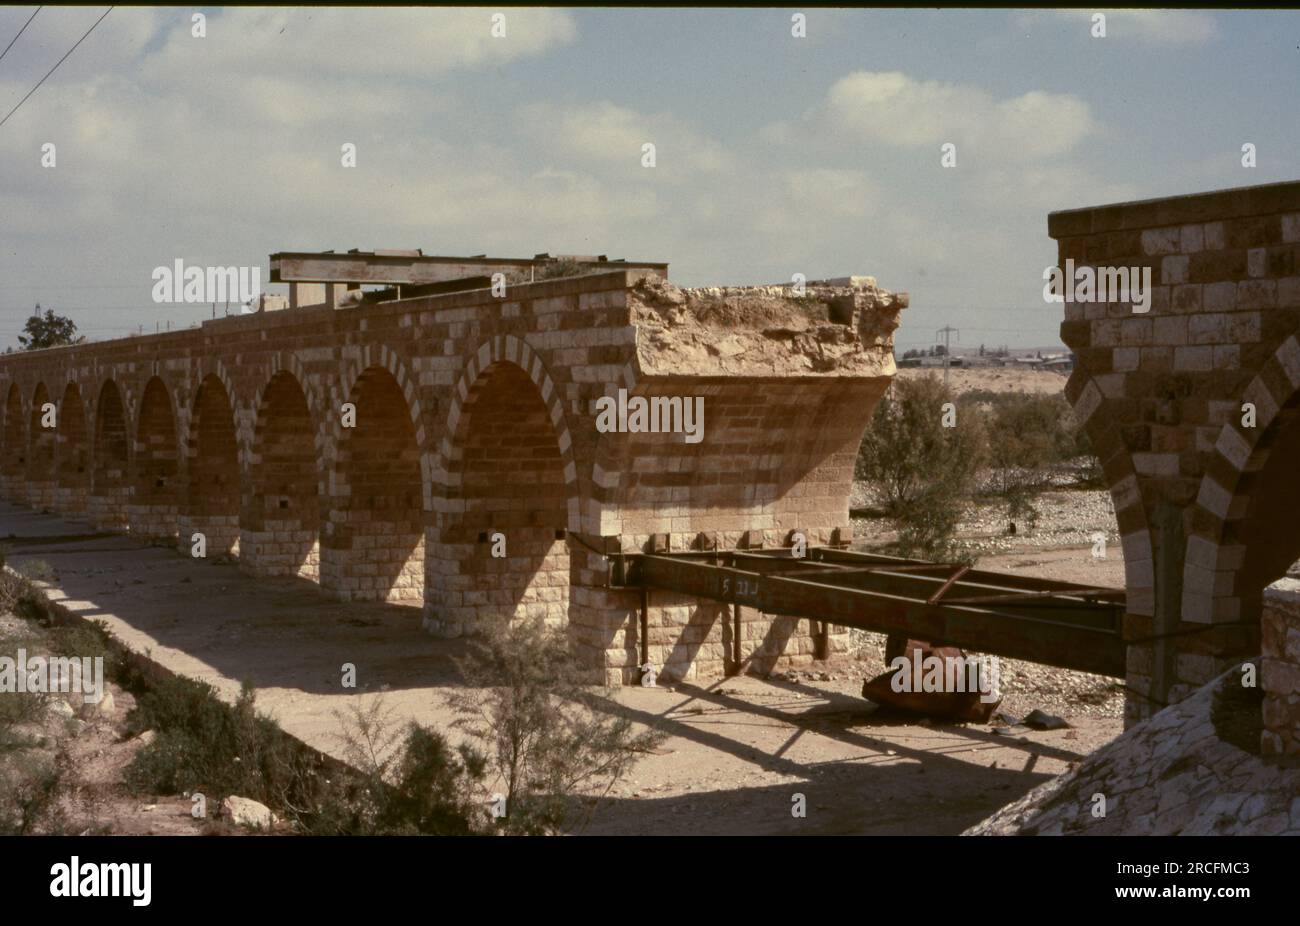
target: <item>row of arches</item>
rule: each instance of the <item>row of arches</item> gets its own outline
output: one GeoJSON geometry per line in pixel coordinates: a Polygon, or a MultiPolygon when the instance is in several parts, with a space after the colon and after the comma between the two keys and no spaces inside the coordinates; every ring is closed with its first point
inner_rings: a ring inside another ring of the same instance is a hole
{"type": "Polygon", "coordinates": [[[44,381],[33,388],[27,404],[17,383],[10,384],[3,405],[1,486],[9,500],[91,521],[92,526],[175,543],[181,551],[193,552],[193,535],[202,533],[207,558],[234,557],[253,575],[297,577],[314,581],[341,598],[424,604],[437,625],[457,634],[489,620],[542,616],[557,624],[566,619],[570,571],[566,540],[573,489],[553,405],[544,400],[534,377],[514,362],[498,359],[474,374],[453,412],[436,487],[409,396],[396,375],[384,364],[361,370],[346,400],[356,409],[351,427],[322,419],[297,371],[275,370],[242,416],[223,377],[209,373],[187,401],[176,398],[158,375],[146,381],[132,415],[132,397],[111,377],[100,384],[91,402],[74,380],[54,399],[44,381]],[[490,540],[504,535],[504,550],[490,540]]]}

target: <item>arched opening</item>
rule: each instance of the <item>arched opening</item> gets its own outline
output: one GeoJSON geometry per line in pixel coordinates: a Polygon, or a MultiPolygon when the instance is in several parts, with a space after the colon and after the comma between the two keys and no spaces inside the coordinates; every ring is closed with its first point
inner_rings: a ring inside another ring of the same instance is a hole
{"type": "Polygon", "coordinates": [[[174,538],[177,533],[177,518],[179,506],[178,455],[175,419],[166,386],[159,377],[148,380],[141,399],[135,446],[134,472],[130,508],[130,528],[132,533],[149,538],[174,538]]]}
{"type": "Polygon", "coordinates": [[[196,533],[201,534],[207,557],[231,556],[238,551],[240,504],[238,445],[232,406],[224,385],[216,375],[208,375],[201,383],[195,400],[187,447],[187,480],[184,511],[178,533],[178,545],[182,551],[192,551],[196,533]]]}
{"type": "MultiPolygon", "coordinates": [[[[1300,655],[1294,644],[1300,625],[1287,585],[1266,593],[1266,587],[1289,572],[1300,556],[1300,531],[1290,514],[1300,509],[1300,390],[1293,390],[1247,455],[1225,507],[1226,516],[1219,534],[1213,572],[1193,572],[1192,556],[1199,552],[1189,548],[1188,575],[1195,578],[1200,599],[1210,598],[1208,611],[1224,630],[1208,653],[1215,674],[1257,654],[1261,659],[1259,685],[1263,693],[1261,747],[1267,755],[1300,754],[1300,706],[1297,701],[1300,655]]],[[[1205,659],[1193,647],[1198,641],[1193,637],[1182,648],[1186,659],[1205,659]]]]}
{"type": "Polygon", "coordinates": [[[1283,575],[1300,556],[1300,529],[1291,518],[1279,517],[1279,513],[1300,511],[1300,411],[1300,392],[1275,417],[1258,444],[1237,489],[1237,498],[1246,501],[1244,516],[1240,521],[1228,520],[1222,546],[1241,545],[1244,555],[1236,580],[1235,594],[1241,599],[1241,618],[1258,618],[1263,588],[1283,575]]]}
{"type": "Polygon", "coordinates": [[[38,510],[49,510],[53,508],[56,482],[55,461],[56,437],[58,424],[56,411],[52,405],[47,387],[43,382],[37,385],[33,393],[29,416],[29,429],[30,441],[27,465],[27,499],[30,506],[38,510]]]}
{"type": "Polygon", "coordinates": [[[130,441],[124,405],[120,391],[111,379],[102,385],[96,408],[91,488],[89,507],[91,524],[101,529],[126,529],[128,522],[128,504],[130,495],[129,466],[130,441]]]}
{"type": "Polygon", "coordinates": [[[355,406],[355,427],[344,427],[340,443],[338,465],[341,492],[336,496],[331,536],[326,540],[333,567],[325,575],[331,588],[342,597],[419,604],[424,600],[424,539],[423,494],[419,449],[405,396],[393,375],[383,367],[372,367],[362,372],[348,400],[355,406]]]}
{"type": "Polygon", "coordinates": [[[4,454],[0,474],[3,480],[4,495],[9,500],[22,503],[26,502],[26,479],[28,450],[26,439],[27,430],[19,387],[16,383],[10,386],[6,399],[4,423],[4,454]]]}
{"type": "Polygon", "coordinates": [[[263,392],[257,413],[247,490],[243,500],[241,542],[241,566],[256,575],[293,575],[320,581],[320,530],[319,485],[315,441],[316,431],[303,387],[293,375],[283,370],[272,377],[263,392]]]}
{"type": "Polygon", "coordinates": [[[431,616],[438,631],[453,635],[476,632],[494,623],[541,618],[550,626],[567,625],[571,576],[566,537],[567,499],[563,460],[550,412],[535,384],[517,364],[503,361],[488,366],[474,383],[464,403],[449,462],[448,497],[439,518],[437,540],[431,559],[439,574],[432,593],[431,616]]]}
{"type": "Polygon", "coordinates": [[[84,404],[78,384],[70,382],[65,388],[59,411],[57,435],[57,485],[55,495],[55,509],[63,514],[77,516],[86,514],[90,487],[90,450],[84,404]]]}

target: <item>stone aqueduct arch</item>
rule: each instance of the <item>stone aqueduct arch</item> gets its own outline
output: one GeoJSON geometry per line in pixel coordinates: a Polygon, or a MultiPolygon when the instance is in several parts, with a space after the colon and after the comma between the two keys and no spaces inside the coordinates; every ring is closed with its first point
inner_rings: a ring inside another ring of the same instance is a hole
{"type": "MultiPolygon", "coordinates": [[[[643,643],[665,677],[720,673],[732,655],[731,626],[712,603],[673,598],[652,603],[648,641],[639,640],[638,593],[608,587],[609,553],[640,551],[654,535],[683,550],[706,532],[728,547],[756,534],[779,546],[798,527],[814,542],[848,536],[848,493],[856,444],[893,371],[891,333],[904,300],[890,295],[848,340],[857,359],[847,371],[721,373],[647,365],[636,300],[645,270],[620,270],[514,286],[504,301],[483,289],[338,308],[326,304],[217,319],[194,329],[1,356],[0,492],[13,501],[29,500],[32,407],[40,382],[61,406],[49,507],[102,527],[172,541],[188,555],[193,531],[204,533],[210,559],[237,552],[241,568],[257,575],[299,576],[342,598],[378,598],[422,606],[423,625],[436,634],[473,633],[501,616],[542,616],[567,626],[596,675],[609,682],[636,682],[643,643]],[[658,446],[594,429],[594,400],[617,389],[708,397],[708,426],[725,439],[722,447],[658,446]],[[486,528],[506,524],[507,556],[494,562],[486,528]],[[791,414],[803,421],[765,440],[762,425],[791,414]],[[701,487],[687,485],[682,472],[698,462],[711,472],[701,487]],[[344,428],[342,406],[358,406],[358,428],[344,428]]],[[[746,614],[744,656],[759,665],[809,661],[816,635],[809,623],[746,614]]]]}
{"type": "Polygon", "coordinates": [[[1293,741],[1300,742],[1300,656],[1281,630],[1260,638],[1265,588],[1300,557],[1300,202],[1300,183],[1293,182],[1053,213],[1048,232],[1058,243],[1059,266],[1150,269],[1152,280],[1150,311],[1135,313],[1129,303],[1066,302],[1061,333],[1078,360],[1066,392],[1101,457],[1122,533],[1127,578],[1128,720],[1138,719],[1182,697],[1235,664],[1263,654],[1262,687],[1288,706],[1291,718],[1265,715],[1265,725],[1289,723],[1293,741]]]}

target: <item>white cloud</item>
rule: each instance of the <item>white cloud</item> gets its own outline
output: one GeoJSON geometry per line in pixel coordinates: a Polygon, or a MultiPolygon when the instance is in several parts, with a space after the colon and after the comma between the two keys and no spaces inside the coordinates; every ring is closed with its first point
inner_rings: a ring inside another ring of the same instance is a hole
{"type": "Polygon", "coordinates": [[[556,9],[507,9],[506,37],[494,39],[490,32],[492,9],[367,7],[364,17],[347,8],[312,7],[288,9],[234,7],[208,17],[206,39],[191,37],[188,12],[179,17],[155,63],[155,72],[180,77],[193,71],[198,60],[207,68],[233,73],[285,75],[294,72],[316,75],[341,71],[357,76],[427,76],[460,68],[499,64],[550,50],[573,41],[577,30],[570,14],[556,9]]]}
{"type": "MultiPolygon", "coordinates": [[[[964,148],[986,158],[994,156],[1023,161],[1059,156],[1099,129],[1087,103],[1076,96],[1035,91],[1000,100],[978,87],[933,81],[920,81],[900,72],[858,72],[847,75],[831,87],[824,105],[814,118],[864,139],[906,148],[932,148],[937,161],[939,146],[950,141],[958,146],[959,163],[964,148]]],[[[770,129],[771,137],[781,137],[781,128],[770,129]]]]}
{"type": "Polygon", "coordinates": [[[577,105],[543,103],[527,106],[520,113],[523,130],[532,136],[551,154],[583,163],[595,163],[632,170],[652,170],[641,166],[643,144],[655,144],[656,170],[678,179],[688,173],[725,171],[734,168],[734,158],[715,141],[696,132],[668,114],[646,115],[607,101],[577,105]]]}

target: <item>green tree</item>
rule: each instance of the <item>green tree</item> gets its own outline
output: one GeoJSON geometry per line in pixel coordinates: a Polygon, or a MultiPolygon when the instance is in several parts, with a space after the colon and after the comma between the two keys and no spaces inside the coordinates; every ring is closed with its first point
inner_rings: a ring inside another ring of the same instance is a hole
{"type": "Polygon", "coordinates": [[[969,506],[976,476],[986,456],[985,417],[974,403],[964,403],[959,411],[954,394],[935,376],[896,380],[877,408],[860,449],[855,468],[857,479],[870,483],[880,495],[886,515],[894,519],[899,527],[899,549],[907,554],[941,558],[952,553],[952,539],[961,517],[969,506]]]}
{"type": "Polygon", "coordinates": [[[1010,394],[999,397],[993,404],[989,428],[990,464],[993,470],[995,492],[1008,496],[1039,488],[1048,480],[1050,467],[1078,455],[1080,448],[1069,404],[1061,395],[1010,394]]]}
{"type": "Polygon", "coordinates": [[[76,324],[69,318],[57,315],[51,310],[46,310],[42,316],[41,307],[37,302],[34,313],[27,321],[24,329],[26,334],[20,335],[18,339],[24,350],[35,350],[78,343],[85,339],[76,335],[76,324]]]}

